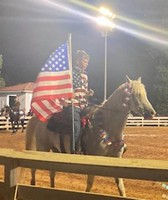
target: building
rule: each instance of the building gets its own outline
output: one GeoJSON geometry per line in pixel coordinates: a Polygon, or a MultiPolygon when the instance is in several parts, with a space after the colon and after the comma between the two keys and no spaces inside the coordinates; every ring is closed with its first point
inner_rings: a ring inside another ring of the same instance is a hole
{"type": "Polygon", "coordinates": [[[14,103],[14,100],[16,97],[17,96],[20,102],[20,109],[24,109],[27,114],[30,109],[30,105],[32,97],[33,87],[34,83],[32,82],[27,82],[29,83],[25,83],[12,86],[4,87],[0,88],[0,110],[6,105],[10,105],[8,106],[12,107],[14,103]]]}

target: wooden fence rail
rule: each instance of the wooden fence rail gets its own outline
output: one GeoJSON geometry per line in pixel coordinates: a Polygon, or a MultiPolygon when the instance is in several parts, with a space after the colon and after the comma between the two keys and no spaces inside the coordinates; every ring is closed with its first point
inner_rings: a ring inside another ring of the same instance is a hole
{"type": "Polygon", "coordinates": [[[48,153],[44,152],[24,151],[18,151],[7,149],[0,149],[0,165],[4,165],[4,182],[0,182],[0,192],[2,192],[6,200],[16,199],[31,200],[38,200],[36,199],[44,200],[48,199],[53,200],[63,200],[67,199],[76,200],[98,200],[102,199],[107,200],[136,200],[136,198],[114,196],[82,192],[78,191],[63,190],[57,189],[43,188],[28,185],[24,185],[18,184],[17,179],[17,168],[20,167],[31,168],[35,167],[42,170],[55,170],[61,172],[75,173],[82,174],[91,174],[100,176],[113,177],[119,177],[124,178],[144,180],[161,181],[168,181],[168,161],[155,160],[139,159],[117,158],[94,156],[73,155],[69,154],[48,153]]]}
{"type": "MultiPolygon", "coordinates": [[[[10,120],[11,119],[0,116],[0,130],[10,130],[11,129],[11,125],[10,120]]],[[[30,116],[26,116],[24,122],[24,128],[26,128],[28,122],[31,117],[30,116]]],[[[21,128],[21,125],[19,125],[19,128],[21,128]]]]}
{"type": "Polygon", "coordinates": [[[127,126],[159,126],[157,127],[162,126],[168,126],[168,117],[155,117],[152,119],[145,119],[142,117],[129,117],[127,121],[127,126]]]}

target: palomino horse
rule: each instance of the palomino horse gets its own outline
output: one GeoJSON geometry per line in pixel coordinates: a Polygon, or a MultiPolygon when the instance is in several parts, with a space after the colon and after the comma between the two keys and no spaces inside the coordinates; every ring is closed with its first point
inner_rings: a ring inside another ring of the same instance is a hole
{"type": "Polygon", "coordinates": [[[18,128],[19,130],[19,125],[21,125],[22,129],[22,133],[24,130],[24,120],[25,112],[21,109],[12,109],[12,108],[8,106],[4,106],[4,108],[2,108],[1,112],[1,116],[5,116],[7,118],[9,117],[11,123],[12,129],[12,134],[16,132],[17,132],[18,128]]]}
{"type": "MultiPolygon", "coordinates": [[[[121,158],[125,149],[124,138],[123,132],[125,128],[128,116],[131,111],[143,115],[147,112],[152,118],[156,113],[148,99],[144,85],[141,82],[141,77],[136,80],[132,80],[126,77],[126,83],[122,84],[104,103],[93,112],[89,122],[91,122],[85,127],[83,127],[83,133],[81,137],[81,142],[83,149],[84,154],[102,156],[117,157],[121,158]]],[[[61,148],[57,145],[60,145],[59,134],[52,132],[47,129],[47,123],[40,122],[36,117],[32,117],[29,121],[26,132],[26,149],[29,150],[46,151],[61,152],[61,148]]],[[[122,178],[116,178],[115,179],[119,192],[121,196],[125,196],[125,190],[122,178]]],[[[94,176],[92,175],[88,175],[86,191],[90,191],[92,187],[94,176]]],[[[35,184],[35,169],[32,169],[32,175],[31,184],[35,184]]],[[[50,173],[51,183],[51,187],[54,187],[54,172],[50,173]]],[[[66,146],[65,146],[67,151],[71,148],[66,146]]],[[[65,137],[69,137],[69,135],[64,135],[65,137]]]]}

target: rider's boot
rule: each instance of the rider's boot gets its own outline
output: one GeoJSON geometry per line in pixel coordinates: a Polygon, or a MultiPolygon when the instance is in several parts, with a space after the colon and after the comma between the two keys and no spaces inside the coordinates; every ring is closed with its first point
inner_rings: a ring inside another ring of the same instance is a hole
{"type": "Polygon", "coordinates": [[[80,137],[76,145],[75,146],[75,154],[82,154],[82,150],[81,143],[80,137]]]}

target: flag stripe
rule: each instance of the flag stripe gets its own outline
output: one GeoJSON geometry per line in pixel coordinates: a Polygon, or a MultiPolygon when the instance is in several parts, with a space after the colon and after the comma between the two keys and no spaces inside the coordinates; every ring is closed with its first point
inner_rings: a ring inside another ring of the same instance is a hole
{"type": "Polygon", "coordinates": [[[37,86],[42,86],[55,85],[71,84],[72,85],[70,80],[68,79],[64,80],[56,81],[42,81],[37,83],[34,88],[39,87],[37,86]]]}
{"type": "Polygon", "coordinates": [[[66,74],[58,76],[54,75],[55,76],[52,75],[51,77],[45,76],[38,76],[37,81],[56,81],[70,79],[70,75],[66,74]]]}
{"type": "Polygon", "coordinates": [[[70,92],[68,94],[68,89],[64,89],[63,91],[63,89],[59,91],[50,91],[49,89],[47,94],[45,91],[41,91],[34,93],[33,98],[40,97],[41,95],[41,99],[44,100],[43,98],[45,95],[47,99],[50,99],[51,97],[55,97],[59,98],[60,95],[60,98],[67,97],[65,96],[70,96],[71,97],[72,96],[70,92]],[[62,93],[63,92],[65,93],[62,93]]]}
{"type": "Polygon", "coordinates": [[[52,103],[54,102],[47,100],[43,100],[45,101],[37,101],[34,103],[33,101],[32,105],[32,109],[33,113],[34,111],[36,112],[36,116],[42,121],[46,121],[46,117],[47,118],[51,115],[56,112],[60,112],[62,110],[62,106],[58,106],[57,103],[52,103]],[[51,111],[52,109],[52,113],[51,111]]]}
{"type": "Polygon", "coordinates": [[[35,88],[34,89],[34,93],[46,90],[51,90],[52,91],[57,90],[68,89],[72,87],[72,85],[70,84],[66,84],[62,85],[59,85],[55,86],[57,85],[53,85],[47,86],[48,85],[44,86],[39,86],[35,88]]]}
{"type": "Polygon", "coordinates": [[[44,112],[42,108],[37,104],[39,103],[32,103],[31,106],[32,112],[36,114],[35,115],[40,119],[38,120],[45,121],[47,121],[45,119],[47,118],[48,114],[49,113],[44,112]]]}
{"type": "Polygon", "coordinates": [[[51,95],[52,94],[44,95],[40,95],[36,97],[33,97],[32,103],[33,102],[34,102],[38,100],[47,99],[52,98],[50,99],[55,99],[68,98],[66,99],[71,98],[72,98],[72,94],[70,93],[65,94],[67,95],[63,94],[51,95]]]}

